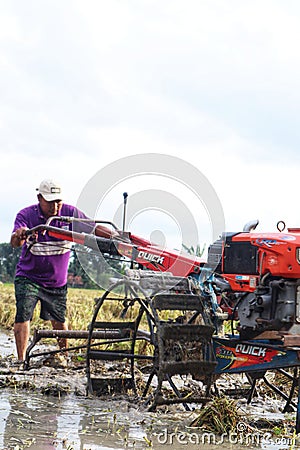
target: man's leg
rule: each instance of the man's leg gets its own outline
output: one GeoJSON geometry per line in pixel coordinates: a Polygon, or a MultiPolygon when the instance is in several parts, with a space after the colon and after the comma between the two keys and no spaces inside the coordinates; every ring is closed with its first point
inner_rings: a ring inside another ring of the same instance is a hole
{"type": "Polygon", "coordinates": [[[20,361],[24,361],[25,359],[27,347],[29,339],[30,327],[30,321],[26,321],[26,322],[15,323],[14,326],[14,332],[17,351],[18,359],[20,361]]]}
{"type": "MultiPolygon", "coordinates": [[[[64,323],[53,320],[51,320],[52,326],[54,330],[68,330],[68,327],[66,322],[64,322],[64,323]]],[[[57,339],[60,349],[68,348],[68,342],[66,338],[61,338],[57,339]]]]}
{"type": "Polygon", "coordinates": [[[30,332],[30,319],[32,318],[33,312],[38,300],[38,296],[39,286],[35,283],[25,277],[16,277],[15,280],[16,313],[14,328],[15,339],[18,357],[19,361],[24,361],[26,356],[26,352],[28,344],[30,332]]]}

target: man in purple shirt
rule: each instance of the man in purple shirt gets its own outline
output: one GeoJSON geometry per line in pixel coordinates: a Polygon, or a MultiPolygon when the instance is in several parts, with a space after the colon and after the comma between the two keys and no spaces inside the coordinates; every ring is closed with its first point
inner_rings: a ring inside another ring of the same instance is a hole
{"type": "MultiPolygon", "coordinates": [[[[68,216],[87,219],[86,215],[75,207],[64,203],[60,185],[51,179],[42,180],[38,190],[38,203],[23,209],[17,214],[11,238],[11,244],[14,248],[22,246],[22,252],[16,270],[15,282],[16,312],[14,330],[18,359],[22,363],[25,359],[30,331],[30,324],[37,301],[41,301],[41,308],[40,317],[44,320],[50,320],[54,329],[67,330],[67,324],[65,320],[67,293],[67,279],[70,251],[72,243],[51,237],[46,233],[39,233],[37,243],[30,247],[26,240],[26,230],[45,223],[49,217],[58,216],[68,216]]],[[[118,233],[98,224],[94,231],[96,235],[107,238],[118,237],[118,233]]],[[[51,222],[51,226],[72,230],[72,225],[55,220],[51,222]]],[[[67,348],[67,339],[62,339],[58,341],[60,348],[67,348]]],[[[91,232],[91,225],[86,224],[89,228],[91,232]]]]}

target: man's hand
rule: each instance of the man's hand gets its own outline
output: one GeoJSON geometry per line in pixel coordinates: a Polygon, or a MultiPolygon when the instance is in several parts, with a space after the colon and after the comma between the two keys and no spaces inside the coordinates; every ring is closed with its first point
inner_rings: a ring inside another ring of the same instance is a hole
{"type": "Polygon", "coordinates": [[[11,243],[12,247],[16,248],[22,246],[24,243],[27,237],[26,232],[29,229],[26,227],[21,227],[18,229],[12,234],[11,239],[11,243]]]}
{"type": "Polygon", "coordinates": [[[95,235],[99,237],[107,238],[108,239],[117,238],[119,237],[119,233],[117,231],[113,230],[110,229],[102,225],[97,225],[95,229],[95,235]]]}

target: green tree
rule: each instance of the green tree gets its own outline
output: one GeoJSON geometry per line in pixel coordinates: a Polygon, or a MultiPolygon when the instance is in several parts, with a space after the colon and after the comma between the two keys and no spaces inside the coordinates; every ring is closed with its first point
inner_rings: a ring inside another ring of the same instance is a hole
{"type": "Polygon", "coordinates": [[[198,257],[202,257],[204,252],[206,248],[206,244],[204,242],[202,249],[201,247],[198,243],[196,247],[193,246],[193,245],[189,247],[184,244],[182,244],[183,249],[189,254],[190,254],[194,255],[198,257]]]}
{"type": "Polygon", "coordinates": [[[89,288],[94,287],[94,285],[92,281],[84,269],[83,266],[90,265],[90,258],[85,254],[80,254],[80,259],[78,256],[78,251],[79,253],[81,247],[76,245],[74,245],[72,254],[70,260],[68,271],[68,274],[74,277],[80,278],[82,281],[84,289],[85,288],[89,288]],[[84,262],[84,264],[81,263],[84,262]]]}
{"type": "Polygon", "coordinates": [[[21,252],[21,248],[14,249],[9,243],[0,243],[0,280],[3,282],[12,282],[14,278],[17,263],[19,259],[21,252]]]}
{"type": "Polygon", "coordinates": [[[98,286],[115,274],[113,269],[120,273],[122,272],[122,265],[118,259],[112,259],[109,255],[105,255],[88,248],[83,247],[79,245],[75,245],[73,250],[74,250],[70,260],[69,269],[69,274],[75,277],[81,277],[84,287],[89,288],[94,288],[98,286]]]}

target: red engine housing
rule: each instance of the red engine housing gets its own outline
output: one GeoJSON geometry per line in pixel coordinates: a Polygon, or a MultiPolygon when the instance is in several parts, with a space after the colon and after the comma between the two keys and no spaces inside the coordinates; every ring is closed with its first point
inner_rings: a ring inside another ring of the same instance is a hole
{"type": "Polygon", "coordinates": [[[300,278],[300,229],[288,229],[288,232],[268,233],[243,232],[239,233],[224,233],[222,239],[222,255],[221,260],[216,271],[221,273],[223,278],[227,280],[233,291],[244,291],[251,292],[256,289],[259,280],[264,274],[269,274],[275,277],[280,277],[290,279],[296,279],[300,278]]]}

